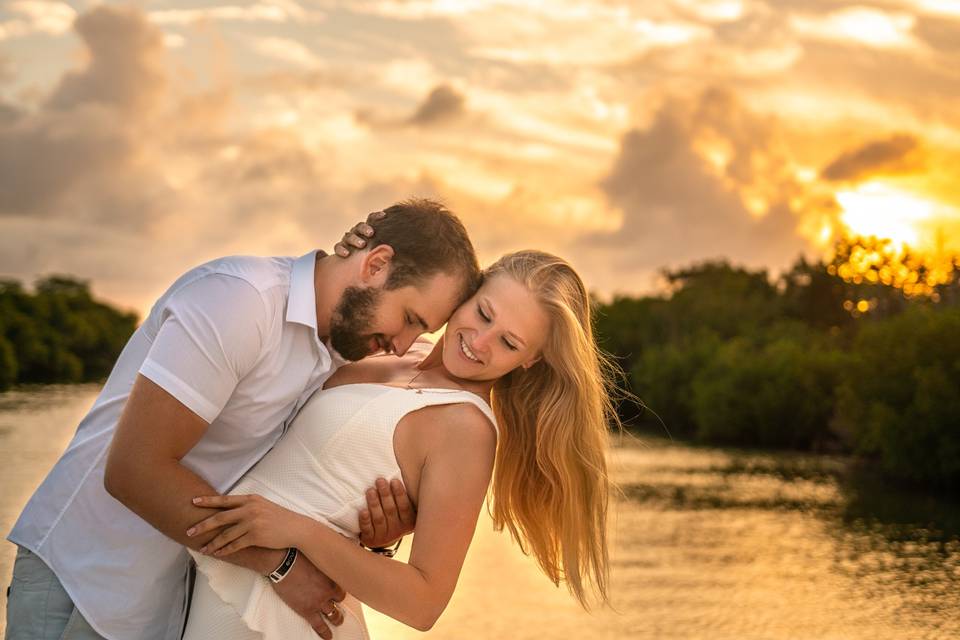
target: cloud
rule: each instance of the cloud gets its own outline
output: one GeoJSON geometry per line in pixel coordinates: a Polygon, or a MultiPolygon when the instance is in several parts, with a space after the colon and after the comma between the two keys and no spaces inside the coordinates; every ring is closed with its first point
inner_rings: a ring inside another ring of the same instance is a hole
{"type": "MultiPolygon", "coordinates": [[[[30,11],[1,10],[0,36],[29,28],[35,36],[4,40],[7,73],[0,96],[0,271],[33,276],[38,269],[76,272],[130,300],[141,301],[193,263],[225,253],[295,253],[309,245],[329,247],[352,221],[394,200],[416,194],[442,196],[464,217],[486,259],[504,250],[536,245],[574,258],[592,286],[641,289],[638,274],[722,254],[758,267],[782,264],[832,229],[837,213],[833,195],[847,181],[898,166],[889,126],[914,139],[925,163],[923,175],[897,174],[897,186],[956,200],[956,158],[936,155],[960,147],[960,118],[949,96],[959,93],[960,24],[945,0],[887,0],[857,4],[823,0],[651,0],[647,3],[479,1],[341,3],[324,0],[210,0],[202,5],[156,0],[147,13],[91,1],[70,36],[49,37],[38,28],[40,0],[21,0],[30,11]]],[[[62,19],[43,28],[67,29],[62,19]]]]}
{"type": "Polygon", "coordinates": [[[427,126],[450,120],[465,113],[465,96],[448,85],[441,85],[434,88],[420,105],[412,116],[407,120],[410,124],[421,126],[427,126]]]}
{"type": "Polygon", "coordinates": [[[322,20],[323,14],[309,11],[293,0],[262,0],[255,3],[243,6],[237,5],[223,5],[192,9],[172,9],[151,11],[149,15],[152,23],[168,25],[187,25],[206,20],[247,22],[270,22],[279,23],[293,21],[315,21],[322,20]]]}
{"type": "Polygon", "coordinates": [[[112,112],[91,106],[67,114],[51,112],[18,117],[12,124],[0,129],[0,214],[30,213],[55,214],[57,202],[71,190],[89,177],[121,168],[130,156],[135,144],[128,131],[118,124],[112,112]]]}
{"type": "Polygon", "coordinates": [[[15,77],[15,73],[13,61],[10,57],[0,53],[0,85],[7,83],[15,77]]]}
{"type": "Polygon", "coordinates": [[[237,79],[237,87],[252,91],[259,95],[267,94],[281,94],[289,96],[300,93],[312,93],[334,89],[342,90],[366,84],[370,79],[369,74],[358,71],[351,72],[340,68],[313,68],[304,70],[285,68],[258,74],[253,74],[237,79]]]}
{"type": "Polygon", "coordinates": [[[20,118],[23,113],[23,111],[15,106],[1,102],[0,103],[0,128],[11,124],[20,118]]]}
{"type": "Polygon", "coordinates": [[[954,0],[901,0],[905,5],[922,13],[928,14],[939,17],[956,18],[960,18],[960,5],[954,0]]]}
{"type": "Polygon", "coordinates": [[[546,4],[539,8],[518,7],[508,15],[493,12],[477,17],[464,25],[474,39],[483,43],[471,48],[472,56],[490,61],[558,67],[573,66],[612,65],[660,48],[681,48],[710,40],[713,32],[710,27],[690,21],[676,20],[668,21],[646,17],[634,18],[615,8],[594,5],[580,13],[557,14],[551,5],[546,4]],[[592,23],[596,28],[584,30],[584,22],[592,23]]]}
{"type": "Polygon", "coordinates": [[[39,32],[54,35],[58,35],[69,30],[77,12],[68,5],[62,2],[42,0],[14,0],[7,4],[5,8],[8,12],[17,17],[0,23],[0,41],[10,38],[20,37],[39,32]]]}
{"type": "Polygon", "coordinates": [[[917,169],[919,165],[919,143],[915,136],[904,134],[898,134],[884,140],[869,142],[858,147],[844,152],[831,162],[822,170],[821,175],[824,179],[832,181],[847,181],[858,180],[872,175],[884,173],[900,173],[917,169]]]}
{"type": "Polygon", "coordinates": [[[307,47],[298,41],[286,38],[270,37],[256,39],[253,44],[253,48],[262,55],[296,67],[311,69],[323,66],[323,61],[307,47]]]}
{"type": "MultiPolygon", "coordinates": [[[[921,16],[918,20],[916,28],[917,36],[934,50],[955,55],[960,51],[960,20],[947,20],[940,17],[921,16]]],[[[960,17],[960,3],[957,3],[957,16],[960,17]]]]}
{"type": "Polygon", "coordinates": [[[446,84],[441,84],[434,87],[409,117],[395,117],[382,115],[374,111],[367,109],[358,110],[355,114],[356,121],[372,127],[381,128],[396,128],[409,126],[416,127],[431,127],[450,122],[467,114],[466,99],[463,93],[446,84]]]}
{"type": "Polygon", "coordinates": [[[674,98],[665,101],[648,126],[629,130],[621,139],[619,155],[601,185],[611,204],[623,210],[623,224],[616,232],[592,234],[580,245],[613,253],[618,264],[627,269],[648,268],[681,264],[708,256],[726,256],[756,264],[778,265],[793,259],[807,245],[798,232],[800,187],[792,177],[790,162],[779,140],[777,122],[749,112],[730,91],[712,88],[691,99],[674,98]]]}
{"type": "Polygon", "coordinates": [[[164,69],[164,46],[162,33],[150,24],[139,10],[133,8],[101,6],[77,18],[74,27],[90,54],[90,60],[85,68],[68,72],[63,76],[47,102],[48,107],[63,111],[83,104],[105,104],[116,108],[128,115],[140,116],[149,113],[158,103],[166,87],[166,73],[164,69]]]}
{"type": "MultiPolygon", "coordinates": [[[[78,18],[74,27],[85,49],[84,63],[65,71],[32,110],[0,102],[0,273],[30,280],[43,271],[69,272],[94,280],[102,294],[144,308],[179,272],[215,256],[240,253],[297,254],[312,246],[330,247],[346,229],[368,212],[415,193],[436,191],[431,183],[385,172],[359,177],[331,136],[323,135],[319,144],[306,142],[303,129],[275,127],[267,120],[231,127],[243,114],[234,94],[242,90],[260,96],[253,78],[219,77],[213,88],[199,92],[169,72],[162,31],[136,9],[101,4],[78,18]]],[[[294,81],[331,88],[363,81],[363,74],[297,74],[294,81]]]]}
{"type": "Polygon", "coordinates": [[[124,187],[119,186],[141,145],[137,124],[149,116],[158,105],[166,86],[166,77],[162,67],[162,42],[159,32],[135,9],[101,6],[77,18],[75,27],[90,55],[88,64],[83,68],[66,72],[41,107],[31,112],[8,109],[0,120],[0,214],[12,215],[33,213],[48,216],[66,213],[98,212],[95,217],[103,218],[111,208],[106,202],[115,199],[124,187]],[[63,209],[65,197],[86,184],[91,188],[70,207],[63,209]],[[106,182],[97,178],[108,175],[106,182]]]}
{"type": "Polygon", "coordinates": [[[610,68],[611,76],[631,80],[631,85],[622,84],[624,93],[686,91],[716,84],[733,88],[759,112],[778,113],[785,118],[804,119],[815,129],[843,122],[844,126],[867,130],[896,121],[902,129],[922,131],[925,126],[943,122],[956,130],[959,119],[948,98],[960,91],[960,80],[954,71],[960,48],[960,22],[917,12],[910,4],[921,0],[882,3],[884,9],[820,0],[786,0],[775,2],[760,0],[746,3],[739,19],[714,25],[711,38],[681,46],[653,49],[610,68]]]}
{"type": "Polygon", "coordinates": [[[902,48],[913,49],[918,47],[918,43],[911,33],[917,20],[913,14],[888,12],[873,8],[856,6],[844,8],[823,16],[798,15],[791,18],[791,24],[796,32],[809,38],[830,40],[878,48],[902,48]]]}
{"type": "Polygon", "coordinates": [[[691,13],[700,19],[709,22],[727,23],[736,21],[742,18],[748,10],[746,0],[674,0],[674,4],[683,10],[691,13]]]}

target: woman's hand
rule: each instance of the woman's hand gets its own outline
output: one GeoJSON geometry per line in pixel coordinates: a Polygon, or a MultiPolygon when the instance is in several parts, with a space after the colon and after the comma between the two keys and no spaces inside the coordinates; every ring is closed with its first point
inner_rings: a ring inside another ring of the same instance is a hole
{"type": "Polygon", "coordinates": [[[365,248],[367,244],[367,240],[374,235],[374,229],[371,224],[385,217],[386,213],[382,211],[377,211],[369,214],[366,222],[360,222],[355,225],[343,235],[341,241],[336,244],[334,248],[335,254],[341,257],[349,257],[355,250],[359,250],[365,248]]]}
{"type": "Polygon", "coordinates": [[[368,488],[365,494],[367,507],[359,511],[358,517],[360,532],[360,543],[369,548],[386,547],[391,546],[406,534],[413,532],[416,520],[416,513],[401,480],[395,478],[388,483],[385,478],[378,478],[374,487],[368,488]]]}
{"type": "Polygon", "coordinates": [[[199,550],[206,555],[223,556],[251,546],[279,549],[297,546],[297,532],[306,521],[313,523],[308,517],[282,507],[259,495],[227,495],[223,496],[206,496],[194,498],[193,503],[197,506],[224,510],[198,523],[187,531],[187,536],[191,537],[222,528],[221,533],[199,550]]]}

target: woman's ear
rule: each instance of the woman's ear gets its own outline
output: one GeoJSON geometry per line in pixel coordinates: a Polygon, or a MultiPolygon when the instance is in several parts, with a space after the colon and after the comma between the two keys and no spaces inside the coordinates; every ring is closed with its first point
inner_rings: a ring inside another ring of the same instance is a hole
{"type": "Polygon", "coordinates": [[[542,356],[538,356],[526,362],[521,365],[524,370],[527,370],[542,359],[542,356]]]}
{"type": "Polygon", "coordinates": [[[370,250],[362,259],[360,277],[362,282],[369,286],[380,287],[384,285],[390,272],[390,268],[394,254],[393,248],[388,245],[382,244],[370,250]]]}

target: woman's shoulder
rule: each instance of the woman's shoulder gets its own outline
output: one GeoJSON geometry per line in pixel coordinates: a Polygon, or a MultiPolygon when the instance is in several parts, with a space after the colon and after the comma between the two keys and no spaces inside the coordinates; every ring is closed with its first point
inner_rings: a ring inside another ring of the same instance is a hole
{"type": "Polygon", "coordinates": [[[477,396],[476,402],[470,400],[468,391],[462,391],[463,401],[429,405],[406,415],[403,420],[413,427],[425,430],[430,435],[433,442],[474,446],[486,444],[496,445],[497,433],[496,426],[488,412],[484,410],[478,405],[484,401],[477,396]]]}

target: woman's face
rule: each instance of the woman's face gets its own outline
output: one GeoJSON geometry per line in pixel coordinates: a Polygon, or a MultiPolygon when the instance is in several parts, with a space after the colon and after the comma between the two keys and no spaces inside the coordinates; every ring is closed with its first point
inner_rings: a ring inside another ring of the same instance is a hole
{"type": "Polygon", "coordinates": [[[533,294],[522,284],[505,274],[498,274],[487,279],[474,296],[461,305],[449,319],[445,333],[442,357],[444,365],[453,376],[471,380],[494,380],[518,367],[531,365],[539,359],[549,328],[548,316],[533,294]]]}

